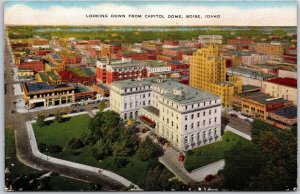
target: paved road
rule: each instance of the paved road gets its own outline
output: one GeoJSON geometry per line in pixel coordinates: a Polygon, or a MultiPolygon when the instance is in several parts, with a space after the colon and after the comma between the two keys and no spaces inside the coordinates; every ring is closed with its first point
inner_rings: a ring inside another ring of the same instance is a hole
{"type": "MultiPolygon", "coordinates": [[[[16,113],[15,108],[13,102],[14,101],[13,88],[12,88],[14,81],[11,72],[12,68],[10,64],[10,54],[8,48],[7,42],[5,40],[5,56],[4,60],[5,68],[5,82],[6,86],[5,101],[5,127],[10,127],[14,128],[15,132],[16,146],[17,156],[20,161],[29,166],[33,167],[37,169],[43,169],[51,171],[55,171],[60,174],[74,178],[79,179],[93,183],[102,185],[104,189],[109,190],[119,190],[123,188],[123,185],[113,180],[98,173],[92,173],[88,171],[84,170],[77,169],[64,165],[54,164],[48,161],[45,161],[34,156],[30,147],[29,140],[26,131],[26,121],[36,116],[42,112],[24,113],[16,113]]],[[[49,114],[57,112],[58,110],[65,111],[65,108],[58,108],[54,109],[42,111],[43,114],[49,114]]],[[[81,107],[76,107],[79,109],[81,107]]]]}

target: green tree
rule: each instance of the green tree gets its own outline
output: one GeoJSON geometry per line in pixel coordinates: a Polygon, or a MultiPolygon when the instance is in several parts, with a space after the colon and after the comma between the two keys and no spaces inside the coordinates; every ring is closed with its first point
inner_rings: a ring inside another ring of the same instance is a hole
{"type": "Polygon", "coordinates": [[[231,150],[225,153],[225,158],[226,164],[223,171],[224,176],[225,180],[224,185],[225,188],[231,190],[245,190],[248,186],[250,182],[250,178],[259,174],[261,169],[263,165],[264,159],[263,155],[259,149],[255,146],[251,144],[242,144],[239,140],[231,149],[231,150]]]}
{"type": "Polygon", "coordinates": [[[102,112],[103,112],[103,111],[106,107],[106,103],[103,101],[102,100],[99,104],[99,111],[102,112]]]}
{"type": "Polygon", "coordinates": [[[37,118],[37,121],[36,122],[39,127],[42,127],[46,125],[45,116],[41,114],[39,114],[37,118]]]}
{"type": "Polygon", "coordinates": [[[149,160],[156,159],[161,156],[163,155],[163,151],[161,147],[155,143],[148,137],[147,137],[143,143],[142,143],[137,151],[139,158],[144,161],[149,160]]]}
{"type": "Polygon", "coordinates": [[[55,115],[55,120],[58,122],[63,122],[64,121],[63,114],[61,112],[57,112],[55,115]]]}

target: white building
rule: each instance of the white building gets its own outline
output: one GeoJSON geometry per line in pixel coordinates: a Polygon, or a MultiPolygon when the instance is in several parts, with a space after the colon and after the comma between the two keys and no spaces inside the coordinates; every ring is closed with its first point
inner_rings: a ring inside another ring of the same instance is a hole
{"type": "Polygon", "coordinates": [[[146,60],[147,68],[147,75],[148,77],[155,73],[169,72],[171,71],[171,67],[166,64],[162,61],[158,60],[148,60],[147,62],[146,60]]]}
{"type": "Polygon", "coordinates": [[[203,44],[222,44],[222,39],[223,39],[222,35],[199,35],[198,38],[198,43],[203,44]]]}
{"type": "Polygon", "coordinates": [[[263,64],[267,63],[270,59],[271,58],[267,55],[255,53],[250,53],[252,54],[248,54],[241,56],[242,62],[242,63],[246,65],[263,64]]]}
{"type": "Polygon", "coordinates": [[[154,133],[166,139],[175,147],[181,150],[188,150],[217,141],[221,139],[221,99],[220,97],[188,86],[174,81],[159,79],[149,79],[141,81],[137,81],[128,80],[111,83],[110,98],[111,109],[119,114],[124,120],[138,118],[144,123],[151,128],[154,133]]]}

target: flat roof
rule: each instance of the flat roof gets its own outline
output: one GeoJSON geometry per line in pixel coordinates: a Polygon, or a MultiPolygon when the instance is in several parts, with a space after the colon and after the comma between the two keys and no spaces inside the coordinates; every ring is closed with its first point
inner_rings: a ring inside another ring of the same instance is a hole
{"type": "Polygon", "coordinates": [[[157,116],[159,116],[159,109],[158,109],[153,106],[146,106],[142,108],[156,115],[157,116]]]}
{"type": "Polygon", "coordinates": [[[291,118],[296,118],[297,116],[297,107],[293,106],[289,106],[291,107],[282,107],[277,109],[273,111],[270,111],[273,113],[277,115],[282,116],[286,118],[293,119],[291,118]]]}
{"type": "Polygon", "coordinates": [[[163,61],[159,60],[147,60],[146,63],[148,66],[149,67],[161,67],[165,66],[168,67],[163,61]]]}
{"type": "Polygon", "coordinates": [[[92,89],[88,87],[81,84],[74,84],[75,89],[75,93],[87,92],[94,91],[92,89]]]}
{"type": "Polygon", "coordinates": [[[245,91],[250,91],[260,89],[260,87],[248,84],[247,85],[243,85],[242,88],[243,93],[245,91]]]}
{"type": "Polygon", "coordinates": [[[129,79],[131,80],[126,80],[116,81],[111,83],[112,87],[114,85],[119,88],[123,89],[128,88],[133,88],[138,87],[149,86],[153,84],[150,80],[146,79],[148,80],[133,80],[129,79]]]}
{"type": "Polygon", "coordinates": [[[263,78],[271,78],[276,76],[272,74],[262,73],[258,71],[253,70],[248,68],[240,67],[230,67],[232,68],[227,68],[227,72],[230,71],[234,73],[243,74],[254,75],[259,76],[263,78]]]}
{"type": "Polygon", "coordinates": [[[288,78],[284,77],[286,78],[276,78],[268,80],[266,81],[269,82],[277,84],[286,86],[290,87],[297,88],[297,79],[292,78],[288,78]]]}
{"type": "Polygon", "coordinates": [[[178,103],[183,104],[194,102],[203,101],[211,99],[221,98],[220,97],[211,93],[209,93],[205,91],[193,88],[184,84],[172,80],[168,80],[161,83],[157,83],[153,84],[153,87],[158,87],[162,89],[168,93],[161,94],[163,96],[178,103]],[[174,90],[180,91],[183,95],[178,95],[174,94],[174,90]]]}
{"type": "Polygon", "coordinates": [[[45,90],[51,90],[55,89],[71,87],[74,88],[71,84],[62,84],[54,85],[50,85],[46,82],[26,82],[25,85],[27,89],[28,92],[39,92],[45,90]]]}
{"type": "Polygon", "coordinates": [[[95,84],[96,86],[104,90],[109,90],[109,89],[106,85],[99,83],[95,84]]]}

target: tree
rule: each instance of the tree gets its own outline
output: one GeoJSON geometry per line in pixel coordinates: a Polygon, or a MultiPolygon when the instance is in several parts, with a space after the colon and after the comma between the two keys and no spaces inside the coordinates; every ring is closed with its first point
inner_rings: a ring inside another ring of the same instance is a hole
{"type": "Polygon", "coordinates": [[[250,144],[243,144],[239,141],[232,147],[230,151],[225,152],[225,158],[226,164],[223,171],[224,176],[225,180],[224,185],[225,188],[231,190],[245,190],[248,186],[250,182],[250,178],[259,174],[261,169],[263,165],[264,159],[263,155],[259,149],[254,145],[250,144]]]}
{"type": "Polygon", "coordinates": [[[58,122],[63,122],[64,121],[63,114],[61,112],[57,112],[55,115],[55,120],[58,122]]]}
{"type": "Polygon", "coordinates": [[[165,191],[170,190],[171,186],[171,184],[169,181],[170,176],[167,170],[164,168],[160,166],[156,166],[156,167],[149,171],[148,174],[147,178],[145,180],[142,184],[144,190],[147,191],[165,191]]]}
{"type": "Polygon", "coordinates": [[[163,155],[163,151],[161,147],[155,143],[148,137],[147,137],[143,143],[140,146],[137,152],[138,152],[138,157],[139,155],[140,159],[144,161],[152,159],[156,159],[161,156],[163,155]]]}
{"type": "Polygon", "coordinates": [[[99,106],[99,111],[102,112],[103,112],[103,111],[106,107],[106,103],[103,101],[101,101],[98,106],[99,106]]]}
{"type": "Polygon", "coordinates": [[[46,125],[45,118],[45,116],[40,114],[39,114],[37,118],[37,122],[36,122],[39,127],[42,127],[46,125]]]}

